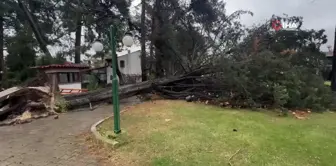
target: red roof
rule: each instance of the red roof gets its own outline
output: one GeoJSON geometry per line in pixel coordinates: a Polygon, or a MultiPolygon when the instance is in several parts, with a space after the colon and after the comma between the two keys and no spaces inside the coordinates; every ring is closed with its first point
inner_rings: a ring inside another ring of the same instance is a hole
{"type": "Polygon", "coordinates": [[[66,68],[70,69],[68,68],[74,69],[72,68],[81,69],[86,69],[91,67],[85,64],[77,64],[69,62],[65,62],[64,64],[54,64],[42,66],[31,67],[33,68],[40,69],[44,69],[59,68],[66,68]]]}

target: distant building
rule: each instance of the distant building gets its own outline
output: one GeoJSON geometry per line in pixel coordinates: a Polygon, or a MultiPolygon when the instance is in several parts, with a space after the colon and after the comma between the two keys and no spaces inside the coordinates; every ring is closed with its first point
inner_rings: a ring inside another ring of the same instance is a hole
{"type": "Polygon", "coordinates": [[[87,65],[81,64],[76,64],[69,62],[67,62],[63,64],[54,64],[42,66],[32,67],[37,69],[41,72],[42,72],[46,73],[50,81],[51,81],[52,87],[57,86],[62,93],[62,90],[76,90],[76,92],[81,92],[82,86],[82,80],[80,72],[83,70],[91,68],[87,65]]]}
{"type": "MultiPolygon", "coordinates": [[[[102,86],[105,86],[112,83],[112,67],[111,63],[112,61],[111,57],[107,57],[105,63],[98,67],[91,68],[90,65],[82,64],[76,64],[69,62],[62,64],[54,64],[42,66],[32,67],[38,70],[47,74],[54,87],[54,86],[58,87],[61,92],[68,93],[73,93],[86,91],[85,87],[86,88],[90,81],[90,75],[94,75],[98,79],[98,83],[102,86]],[[68,90],[72,90],[71,92],[68,90]]],[[[140,50],[134,52],[118,56],[118,63],[120,71],[121,72],[126,83],[130,83],[141,82],[141,63],[140,54],[141,54],[140,50]]]]}
{"type": "MultiPolygon", "coordinates": [[[[118,65],[121,73],[122,73],[124,80],[126,84],[129,83],[141,82],[141,60],[140,56],[141,54],[141,50],[121,55],[118,55],[118,65]]],[[[99,80],[99,85],[104,86],[108,84],[112,84],[112,77],[113,73],[112,66],[112,58],[111,56],[107,56],[103,65],[102,63],[101,66],[95,67],[87,70],[83,70],[83,84],[85,88],[89,81],[89,76],[90,74],[94,74],[99,80]]]]}
{"type": "MultiPolygon", "coordinates": [[[[127,77],[139,77],[135,79],[137,82],[141,81],[141,76],[142,72],[141,67],[141,60],[140,55],[141,57],[141,51],[139,50],[134,52],[118,56],[118,63],[120,71],[123,74],[127,77]]],[[[112,68],[110,67],[107,71],[107,78],[108,78],[112,76],[112,68]]],[[[111,79],[107,79],[107,84],[112,83],[112,81],[111,79]]],[[[105,60],[110,63],[111,61],[111,57],[110,57],[105,60]]],[[[108,65],[110,66],[112,65],[108,65]]]]}

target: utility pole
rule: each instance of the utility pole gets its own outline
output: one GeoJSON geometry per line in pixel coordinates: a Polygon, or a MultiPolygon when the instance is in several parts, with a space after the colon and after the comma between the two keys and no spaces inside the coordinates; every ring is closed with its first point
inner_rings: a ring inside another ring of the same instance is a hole
{"type": "Polygon", "coordinates": [[[332,91],[334,91],[335,93],[336,89],[336,26],[335,28],[334,43],[333,51],[332,64],[332,70],[331,85],[332,91]]]}

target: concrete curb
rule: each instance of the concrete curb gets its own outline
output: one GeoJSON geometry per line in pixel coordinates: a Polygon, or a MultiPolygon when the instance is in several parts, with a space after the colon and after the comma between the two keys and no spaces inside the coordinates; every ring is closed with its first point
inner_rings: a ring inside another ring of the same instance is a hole
{"type": "MultiPolygon", "coordinates": [[[[110,118],[114,117],[114,115],[111,115],[111,116],[104,118],[100,120],[91,126],[91,132],[94,134],[95,138],[101,141],[109,144],[114,146],[118,144],[119,142],[109,139],[101,135],[97,130],[97,126],[104,122],[106,120],[110,118]]],[[[124,110],[120,111],[120,113],[121,114],[127,111],[128,110],[124,110]]]]}
{"type": "Polygon", "coordinates": [[[110,139],[106,138],[100,134],[97,130],[97,126],[104,122],[106,120],[113,117],[113,116],[113,115],[100,120],[91,126],[91,132],[94,134],[95,138],[105,143],[107,143],[114,146],[118,144],[118,142],[110,139]]]}

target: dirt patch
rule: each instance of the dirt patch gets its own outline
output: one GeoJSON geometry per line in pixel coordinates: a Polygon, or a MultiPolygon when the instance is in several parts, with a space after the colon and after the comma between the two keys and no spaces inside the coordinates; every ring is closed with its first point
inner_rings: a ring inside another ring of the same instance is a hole
{"type": "Polygon", "coordinates": [[[79,136],[78,137],[82,145],[87,147],[86,150],[85,154],[86,153],[94,157],[98,162],[100,166],[110,166],[112,162],[114,165],[125,166],[136,166],[140,165],[134,160],[129,160],[130,154],[128,154],[116,153],[113,148],[109,145],[102,142],[94,138],[93,134],[89,132],[88,133],[84,133],[79,136]]]}

